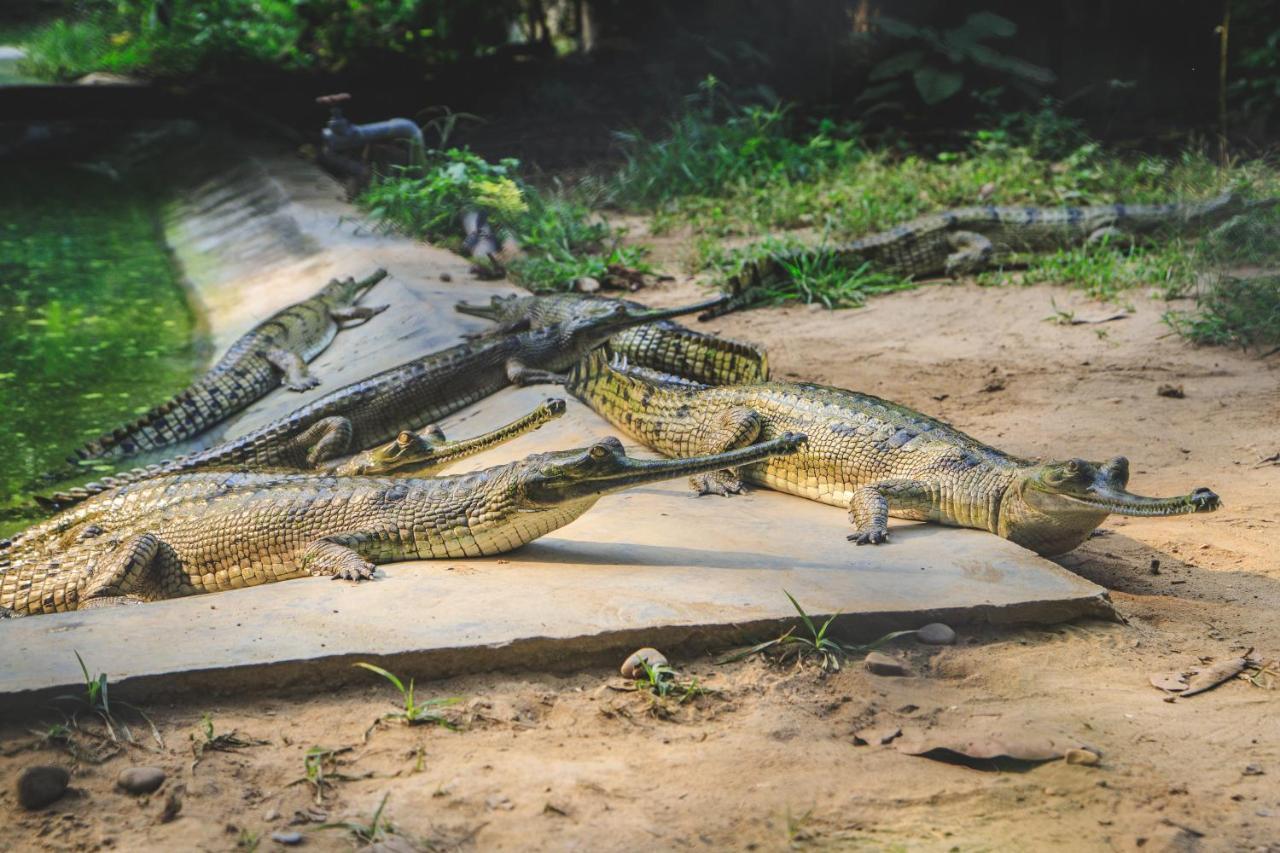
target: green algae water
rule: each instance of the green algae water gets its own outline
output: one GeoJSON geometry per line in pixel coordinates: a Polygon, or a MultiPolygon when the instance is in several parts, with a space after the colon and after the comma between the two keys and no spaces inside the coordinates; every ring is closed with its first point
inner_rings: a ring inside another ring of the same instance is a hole
{"type": "MultiPolygon", "coordinates": [[[[195,371],[197,354],[192,344],[195,320],[178,281],[176,269],[160,235],[158,199],[140,189],[90,169],[73,165],[0,162],[0,449],[0,536],[24,527],[31,521],[15,518],[19,506],[26,504],[31,484],[48,471],[67,470],[66,457],[82,443],[133,418],[187,385],[195,371]]],[[[129,467],[118,463],[98,463],[99,471],[129,467]]]]}

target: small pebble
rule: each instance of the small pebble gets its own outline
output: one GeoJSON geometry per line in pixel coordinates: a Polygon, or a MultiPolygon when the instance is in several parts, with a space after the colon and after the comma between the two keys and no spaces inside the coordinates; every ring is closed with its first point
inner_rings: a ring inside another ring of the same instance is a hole
{"type": "Polygon", "coordinates": [[[911,670],[904,662],[883,653],[873,651],[868,654],[864,660],[864,667],[873,674],[885,676],[906,676],[911,675],[911,670]]]}
{"type": "Polygon", "coordinates": [[[1185,393],[1182,385],[1161,384],[1157,389],[1156,395],[1164,397],[1176,399],[1181,399],[1185,398],[1185,393]]]}
{"type": "Polygon", "coordinates": [[[1096,766],[1100,761],[1100,756],[1096,753],[1090,750],[1082,748],[1073,748],[1066,751],[1064,757],[1067,764],[1085,766],[1096,766]]]}
{"type": "Polygon", "coordinates": [[[152,793],[164,783],[167,774],[161,768],[149,766],[127,768],[121,771],[116,779],[118,787],[130,794],[139,795],[152,793]]]}
{"type": "Polygon", "coordinates": [[[289,846],[294,846],[302,844],[304,839],[303,835],[299,832],[293,831],[273,831],[270,837],[274,842],[289,846]]]}
{"type": "Polygon", "coordinates": [[[264,815],[264,821],[271,822],[280,818],[280,813],[277,809],[273,808],[267,811],[264,815]]]}
{"type": "Polygon", "coordinates": [[[593,277],[586,276],[575,279],[573,283],[574,289],[581,293],[593,293],[599,290],[601,286],[599,281],[593,277]]]}
{"type": "Polygon", "coordinates": [[[931,623],[920,628],[916,634],[916,638],[919,642],[930,645],[949,645],[954,643],[956,639],[956,633],[952,628],[942,623],[931,623]]]}
{"type": "Polygon", "coordinates": [[[649,646],[636,651],[625,660],[620,669],[621,676],[628,678],[645,678],[645,672],[642,662],[647,663],[650,668],[668,665],[668,659],[659,651],[649,646]]]}
{"type": "Polygon", "coordinates": [[[18,801],[23,808],[30,810],[41,809],[60,799],[66,791],[70,780],[70,773],[64,768],[52,766],[35,766],[25,770],[20,774],[17,784],[18,801]]]}
{"type": "Polygon", "coordinates": [[[1264,775],[1265,772],[1260,764],[1251,763],[1246,766],[1243,771],[1243,775],[1248,776],[1259,776],[1264,775]]]}
{"type": "Polygon", "coordinates": [[[453,279],[452,275],[446,272],[445,273],[441,273],[439,277],[442,282],[451,282],[453,279]]]}

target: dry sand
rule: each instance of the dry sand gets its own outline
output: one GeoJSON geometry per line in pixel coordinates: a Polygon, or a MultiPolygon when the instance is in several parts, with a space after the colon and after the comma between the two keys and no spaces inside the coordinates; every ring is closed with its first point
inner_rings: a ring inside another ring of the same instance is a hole
{"type": "MultiPolygon", "coordinates": [[[[754,661],[718,667],[708,658],[672,662],[714,692],[681,705],[622,690],[613,671],[504,673],[417,684],[419,697],[462,697],[447,713],[458,730],[388,722],[364,737],[373,720],[392,709],[393,690],[373,675],[363,691],[232,699],[148,708],[168,746],[129,746],[99,765],[35,743],[32,720],[0,722],[0,849],[231,850],[255,834],[263,850],[280,849],[270,832],[301,830],[307,849],[349,849],[353,843],[342,830],[313,831],[317,819],[369,818],[385,796],[385,819],[422,849],[541,849],[1280,850],[1280,693],[1238,680],[1172,704],[1148,684],[1148,674],[1233,656],[1252,646],[1268,660],[1280,655],[1280,467],[1256,462],[1280,450],[1280,360],[1188,346],[1160,323],[1165,304],[1137,296],[1128,319],[1096,325],[1054,326],[1050,301],[1085,318],[1114,312],[1065,288],[936,286],[874,300],[865,309],[833,312],[797,307],[753,311],[720,319],[711,328],[768,345],[775,374],[879,393],[940,417],[1007,451],[1032,456],[1130,457],[1133,490],[1159,495],[1207,485],[1224,497],[1225,509],[1211,516],[1109,520],[1102,534],[1059,562],[1109,589],[1125,624],[1091,623],[1021,630],[963,630],[955,647],[928,647],[902,641],[893,649],[912,663],[913,678],[874,677],[855,664],[829,677],[754,661]],[[1004,732],[1051,729],[1099,749],[1101,765],[960,766],[855,743],[854,733],[869,727],[935,732],[975,722],[1004,732]],[[70,795],[41,813],[19,811],[13,783],[22,768],[41,763],[75,767],[70,795]],[[217,730],[267,742],[227,752],[208,752],[194,769],[191,745],[207,712],[217,730]],[[118,771],[132,765],[159,765],[170,777],[159,793],[136,799],[113,788],[118,771]],[[342,749],[333,783],[318,793],[302,778],[308,749],[342,749]],[[175,820],[160,822],[164,803],[180,790],[182,808],[175,820]],[[1182,385],[1184,399],[1157,396],[1161,384],[1182,385]]],[[[685,283],[644,292],[640,298],[671,303],[695,292],[685,283]]],[[[83,718],[82,747],[101,727],[83,718]]]]}

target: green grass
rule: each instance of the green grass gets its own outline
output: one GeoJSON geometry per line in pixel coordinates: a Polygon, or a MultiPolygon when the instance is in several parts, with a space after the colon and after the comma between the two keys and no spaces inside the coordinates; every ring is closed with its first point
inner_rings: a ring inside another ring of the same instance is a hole
{"type": "Polygon", "coordinates": [[[644,247],[621,244],[622,234],[593,214],[588,206],[563,191],[543,192],[519,178],[520,162],[508,158],[492,164],[472,152],[456,149],[427,151],[423,166],[397,169],[393,174],[378,178],[358,201],[382,226],[459,250],[463,236],[462,216],[469,209],[486,211],[494,228],[517,239],[522,254],[507,267],[512,278],[536,291],[567,290],[576,279],[588,276],[602,281],[611,275],[611,266],[648,272],[644,247]]]}
{"type": "MultiPolygon", "coordinates": [[[[692,232],[691,272],[707,272],[715,282],[730,282],[756,260],[780,250],[842,242],[884,230],[928,212],[977,204],[1053,206],[1156,202],[1207,197],[1229,189],[1253,197],[1280,196],[1280,171],[1266,158],[1233,161],[1225,166],[1196,146],[1171,157],[1111,151],[1089,138],[1078,124],[1047,107],[1038,112],[992,118],[992,129],[972,133],[967,142],[948,150],[926,151],[861,139],[856,125],[803,121],[785,108],[731,107],[714,98],[714,86],[671,125],[664,139],[631,138],[629,160],[615,180],[608,200],[624,208],[651,214],[656,231],[681,227],[692,232]],[[752,245],[725,250],[724,237],[757,237],[752,245]]],[[[1275,210],[1243,219],[1213,234],[1141,245],[1119,244],[1082,247],[1018,259],[1019,264],[978,275],[982,284],[1052,283],[1081,288],[1097,298],[1123,301],[1127,292],[1140,288],[1168,297],[1196,296],[1198,308],[1170,315],[1170,324],[1196,342],[1263,346],[1280,337],[1266,287],[1225,280],[1212,289],[1198,286],[1208,273],[1247,265],[1280,270],[1280,216],[1275,210]]],[[[834,308],[860,305],[871,295],[913,287],[912,282],[865,267],[844,270],[830,257],[817,252],[788,260],[779,281],[763,282],[762,302],[812,301],[834,308]]]]}
{"type": "Polygon", "coordinates": [[[1269,356],[1280,350],[1280,275],[1255,278],[1241,278],[1222,276],[1208,282],[1198,296],[1196,308],[1190,311],[1170,311],[1165,318],[1172,327],[1190,340],[1207,345],[1235,346],[1269,356]]]}
{"type": "Polygon", "coordinates": [[[449,722],[435,711],[441,707],[455,704],[461,700],[456,697],[431,699],[420,703],[415,696],[415,686],[412,678],[406,686],[399,677],[385,669],[366,662],[357,662],[354,666],[365,669],[382,677],[392,684],[402,696],[402,710],[385,716],[405,720],[409,725],[436,724],[448,726],[449,722]]]}
{"type": "Polygon", "coordinates": [[[874,650],[897,638],[916,633],[911,630],[891,632],[867,644],[849,644],[840,642],[830,634],[830,628],[839,614],[833,614],[819,626],[790,593],[783,591],[800,618],[800,624],[790,628],[778,637],[755,645],[716,662],[722,664],[737,662],[756,655],[766,655],[778,663],[792,662],[799,666],[808,663],[816,663],[821,673],[837,672],[849,656],[874,650]]]}

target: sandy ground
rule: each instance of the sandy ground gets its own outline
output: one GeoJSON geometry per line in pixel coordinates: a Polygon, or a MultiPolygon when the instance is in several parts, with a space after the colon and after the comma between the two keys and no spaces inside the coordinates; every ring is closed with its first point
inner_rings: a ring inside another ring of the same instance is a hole
{"type": "MultiPolygon", "coordinates": [[[[167,744],[131,746],[100,763],[37,744],[31,720],[0,723],[0,849],[230,850],[235,848],[282,849],[272,831],[301,831],[307,849],[349,849],[354,843],[342,829],[317,830],[325,820],[369,819],[383,799],[394,843],[426,849],[547,849],[1280,850],[1280,693],[1237,680],[1193,698],[1167,703],[1147,675],[1229,657],[1252,647],[1269,660],[1280,654],[1280,467],[1256,464],[1280,448],[1280,361],[1185,345],[1160,322],[1164,305],[1136,295],[1131,316],[1106,324],[1062,326],[1043,321],[1059,307],[1086,319],[1114,312],[1063,288],[928,287],[875,300],[865,309],[830,313],[796,306],[723,317],[713,329],[768,345],[776,377],[825,382],[881,394],[936,415],[1010,452],[1032,456],[1131,457],[1133,490],[1158,495],[1209,485],[1223,497],[1226,508],[1213,516],[1108,521],[1101,535],[1059,562],[1109,589],[1125,624],[1091,623],[1021,630],[963,629],[955,647],[896,646],[915,676],[875,677],[854,664],[831,676],[753,661],[717,667],[710,659],[672,661],[713,692],[681,705],[622,690],[614,672],[508,673],[418,684],[419,697],[461,697],[447,712],[457,729],[388,722],[365,734],[377,716],[392,710],[393,690],[371,674],[368,690],[207,702],[147,708],[167,744]],[[1101,751],[1098,767],[1052,762],[1029,768],[986,762],[972,768],[855,743],[854,733],[868,728],[936,733],[975,724],[1013,733],[1053,731],[1101,751]],[[44,812],[21,812],[13,783],[22,768],[41,763],[74,767],[71,794],[44,812]],[[117,772],[132,765],[160,765],[170,776],[159,793],[136,799],[113,788],[117,772]],[[192,757],[205,713],[216,729],[266,743],[192,757]],[[321,791],[304,780],[304,755],[315,746],[341,750],[321,791]],[[1182,400],[1156,395],[1161,384],[1182,385],[1182,400]],[[176,819],[162,823],[165,802],[183,801],[176,819]]],[[[685,283],[641,294],[668,303],[696,292],[685,283]]],[[[91,749],[101,728],[85,719],[78,743],[91,749]]]]}

